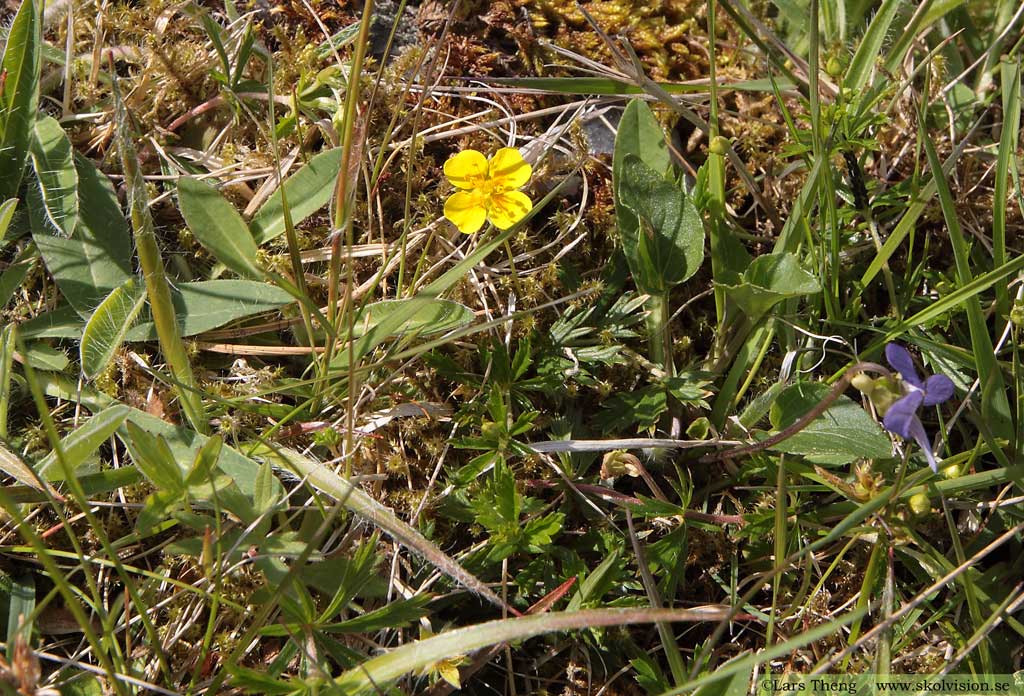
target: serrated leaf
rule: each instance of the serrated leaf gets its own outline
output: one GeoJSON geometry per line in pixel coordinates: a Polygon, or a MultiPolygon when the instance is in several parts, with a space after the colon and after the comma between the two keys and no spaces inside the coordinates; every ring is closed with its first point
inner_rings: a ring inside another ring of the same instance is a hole
{"type": "Polygon", "coordinates": [[[113,290],[109,296],[99,305],[88,321],[83,332],[80,347],[80,362],[83,374],[89,379],[93,379],[105,370],[124,341],[128,331],[134,323],[145,302],[146,296],[144,287],[133,278],[129,278],[124,285],[113,290]]]}
{"type": "Polygon", "coordinates": [[[71,143],[60,124],[51,116],[42,116],[36,119],[30,145],[30,154],[47,220],[65,237],[70,237],[78,226],[79,212],[78,177],[71,143]]]}
{"type": "Polygon", "coordinates": [[[247,226],[238,212],[216,189],[190,177],[181,177],[177,187],[181,212],[192,234],[219,261],[242,277],[255,279],[264,276],[257,263],[257,247],[247,226]]]}
{"type": "MultiPolygon", "coordinates": [[[[291,295],[277,287],[266,283],[247,280],[212,280],[176,284],[172,290],[172,297],[180,330],[182,336],[190,336],[214,329],[236,320],[256,314],[275,310],[294,301],[291,295]]],[[[156,340],[156,329],[148,318],[131,329],[125,338],[129,341],[156,340]]]]}
{"type": "Polygon", "coordinates": [[[815,276],[801,268],[799,262],[794,255],[788,253],[763,255],[755,259],[739,280],[733,284],[722,284],[727,294],[743,311],[753,324],[778,303],[786,299],[795,298],[820,292],[821,287],[815,276]]]}
{"type": "Polygon", "coordinates": [[[32,0],[23,0],[7,35],[0,70],[5,76],[3,89],[0,93],[0,200],[6,200],[17,195],[23,175],[28,154],[33,120],[37,109],[41,60],[41,20],[36,3],[32,0]]]}
{"type": "MultiPolygon", "coordinates": [[[[842,395],[827,411],[795,435],[773,446],[771,450],[800,455],[811,462],[826,465],[844,465],[860,459],[879,459],[892,457],[891,441],[877,424],[859,404],[842,395]]],[[[813,409],[831,389],[827,384],[815,383],[796,384],[783,391],[770,409],[769,417],[774,430],[782,430],[813,409]]]]}
{"type": "MultiPolygon", "coordinates": [[[[330,201],[341,164],[341,148],[335,148],[318,154],[283,182],[284,198],[287,202],[292,222],[296,225],[322,208],[330,201]]],[[[251,219],[249,226],[256,245],[261,245],[285,232],[284,211],[281,190],[274,193],[260,208],[251,219]]]]}
{"type": "Polygon", "coordinates": [[[623,251],[638,287],[645,293],[660,294],[691,277],[699,269],[704,257],[704,228],[700,215],[693,202],[685,192],[644,163],[639,157],[630,154],[624,158],[621,166],[622,178],[617,185],[620,204],[633,214],[638,224],[620,224],[623,251]]]}

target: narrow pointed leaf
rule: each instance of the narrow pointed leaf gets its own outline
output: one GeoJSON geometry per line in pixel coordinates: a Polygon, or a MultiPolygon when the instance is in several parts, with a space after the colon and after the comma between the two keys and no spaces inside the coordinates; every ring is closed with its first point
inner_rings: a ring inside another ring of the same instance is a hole
{"type": "Polygon", "coordinates": [[[5,75],[4,86],[0,99],[0,201],[17,195],[23,175],[28,154],[32,125],[37,107],[39,87],[41,31],[39,14],[35,0],[23,0],[7,35],[0,71],[5,75]]]}
{"type": "Polygon", "coordinates": [[[80,360],[82,371],[86,378],[93,379],[105,370],[124,341],[127,333],[135,321],[145,302],[146,297],[143,286],[131,277],[124,285],[113,290],[109,296],[99,305],[87,323],[82,335],[80,346],[80,360]]]}
{"type": "MultiPolygon", "coordinates": [[[[341,160],[341,148],[335,148],[316,155],[283,183],[284,199],[287,203],[293,224],[297,224],[327,205],[332,195],[341,160]]],[[[260,208],[250,220],[250,228],[255,242],[258,246],[285,232],[284,209],[281,190],[272,195],[260,208]]]]}
{"type": "Polygon", "coordinates": [[[35,185],[39,187],[44,211],[49,222],[62,237],[70,237],[78,226],[79,212],[78,177],[71,142],[56,119],[48,116],[42,116],[35,120],[33,135],[30,145],[30,155],[36,179],[35,185]]]}

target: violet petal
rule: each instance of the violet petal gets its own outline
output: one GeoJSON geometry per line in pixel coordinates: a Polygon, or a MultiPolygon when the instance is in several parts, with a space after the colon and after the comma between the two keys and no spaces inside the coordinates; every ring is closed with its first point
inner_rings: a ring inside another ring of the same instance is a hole
{"type": "Polygon", "coordinates": [[[886,358],[891,367],[897,371],[902,377],[904,381],[918,388],[923,388],[923,383],[917,373],[910,353],[903,346],[893,343],[888,343],[885,349],[886,358]]]}
{"type": "Polygon", "coordinates": [[[927,458],[929,465],[933,472],[938,473],[938,465],[933,452],[931,443],[921,422],[915,415],[909,425],[910,434],[917,443],[927,458]]]}
{"type": "Polygon", "coordinates": [[[883,422],[885,429],[906,438],[910,437],[914,421],[920,426],[916,415],[924,398],[924,393],[920,391],[913,391],[898,400],[890,406],[884,417],[883,422]]]}
{"type": "Polygon", "coordinates": [[[923,406],[933,406],[944,402],[953,397],[955,389],[953,382],[945,375],[938,374],[928,377],[925,382],[924,389],[925,394],[923,402],[923,406]]]}

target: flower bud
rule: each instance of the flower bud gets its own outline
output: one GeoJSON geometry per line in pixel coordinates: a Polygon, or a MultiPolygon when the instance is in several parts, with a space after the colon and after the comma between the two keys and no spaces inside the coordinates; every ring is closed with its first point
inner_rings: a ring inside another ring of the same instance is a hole
{"type": "Polygon", "coordinates": [[[931,511],[931,505],[929,496],[924,493],[917,493],[910,498],[908,502],[908,506],[912,513],[917,517],[921,517],[927,514],[931,511]]]}
{"type": "Polygon", "coordinates": [[[618,477],[623,475],[627,475],[634,478],[640,476],[640,461],[636,456],[622,450],[607,452],[603,458],[600,470],[600,477],[603,479],[609,479],[618,477]]]}
{"type": "Polygon", "coordinates": [[[716,136],[709,142],[709,152],[716,155],[723,156],[727,154],[731,143],[730,139],[723,136],[716,136]]]}

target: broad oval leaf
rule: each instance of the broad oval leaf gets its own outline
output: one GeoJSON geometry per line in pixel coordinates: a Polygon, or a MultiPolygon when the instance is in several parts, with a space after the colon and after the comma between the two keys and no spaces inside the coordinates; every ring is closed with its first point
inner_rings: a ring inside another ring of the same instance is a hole
{"type": "Polygon", "coordinates": [[[26,205],[33,238],[47,267],[67,301],[84,318],[90,316],[95,307],[115,289],[132,277],[132,242],[124,216],[111,183],[88,159],[76,155],[74,159],[79,187],[79,223],[72,237],[66,239],[52,234],[39,187],[27,187],[26,205]]]}
{"type": "MultiPolygon", "coordinates": [[[[284,198],[287,202],[292,224],[297,224],[312,215],[328,203],[331,198],[340,167],[341,157],[341,148],[335,148],[316,155],[283,183],[284,198]]],[[[260,245],[282,234],[285,230],[284,206],[282,200],[282,193],[279,189],[263,204],[250,221],[251,234],[256,244],[260,245]]]]}
{"type": "MultiPolygon", "coordinates": [[[[230,279],[179,283],[172,290],[172,296],[181,336],[191,336],[215,329],[228,323],[251,315],[275,310],[294,301],[291,295],[276,286],[267,283],[248,280],[234,280],[230,279]]],[[[128,331],[126,341],[156,340],[157,336],[153,323],[148,318],[128,331]]]]}
{"type": "Polygon", "coordinates": [[[82,371],[86,378],[93,379],[104,371],[125,339],[126,334],[135,321],[145,302],[146,296],[144,288],[135,278],[130,278],[124,285],[113,290],[109,296],[99,305],[85,326],[80,345],[80,360],[82,371]]]}
{"type": "Polygon", "coordinates": [[[78,226],[79,212],[78,177],[71,143],[58,121],[50,116],[41,116],[36,120],[30,146],[30,155],[40,191],[43,208],[50,223],[65,237],[70,237],[78,226]]]}
{"type": "Polygon", "coordinates": [[[691,277],[698,269],[704,258],[704,228],[699,212],[692,200],[683,190],[659,174],[635,155],[630,154],[625,157],[621,166],[622,176],[618,190],[620,203],[633,214],[637,224],[620,224],[623,251],[638,287],[648,294],[660,294],[691,277]]]}
{"type": "Polygon", "coordinates": [[[23,0],[7,34],[0,71],[5,76],[3,88],[0,92],[0,201],[17,195],[23,175],[28,154],[33,120],[37,109],[41,60],[41,20],[35,0],[23,0]]]}
{"type": "Polygon", "coordinates": [[[216,259],[241,276],[248,278],[259,278],[263,275],[256,261],[257,247],[247,225],[234,207],[215,189],[193,178],[184,177],[178,180],[178,195],[182,214],[189,228],[197,240],[214,255],[216,259]]]}
{"type": "MultiPolygon", "coordinates": [[[[771,450],[800,455],[811,462],[826,465],[844,465],[860,459],[878,459],[892,457],[891,440],[861,406],[846,396],[841,396],[828,410],[795,435],[773,446],[771,450]]],[[[770,409],[769,417],[774,429],[782,430],[813,409],[831,389],[828,385],[814,382],[793,385],[782,392],[770,409]]]]}

